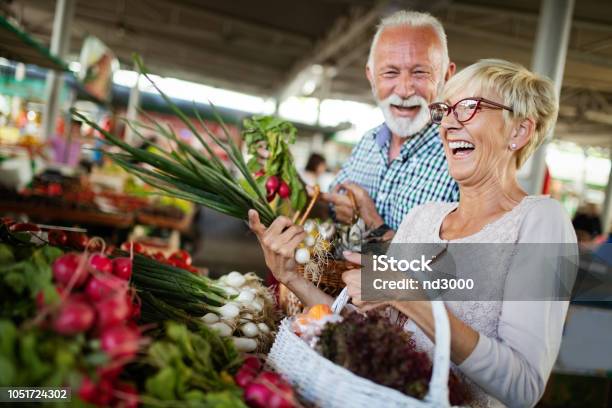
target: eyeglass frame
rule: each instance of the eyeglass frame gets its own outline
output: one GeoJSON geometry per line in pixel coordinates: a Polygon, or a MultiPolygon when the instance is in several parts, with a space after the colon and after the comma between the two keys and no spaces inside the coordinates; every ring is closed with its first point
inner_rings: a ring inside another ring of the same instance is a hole
{"type": "Polygon", "coordinates": [[[441,124],[442,120],[440,122],[436,122],[433,117],[433,113],[431,111],[433,106],[443,105],[447,107],[446,110],[445,116],[447,116],[452,112],[459,123],[463,124],[467,122],[473,118],[476,114],[482,102],[493,106],[493,108],[508,110],[509,112],[513,112],[512,108],[487,99],[480,97],[468,97],[462,99],[458,101],[453,105],[449,105],[443,102],[436,102],[429,105],[428,107],[430,110],[430,115],[432,122],[437,124],[441,124]],[[458,115],[456,110],[456,106],[460,103],[467,100],[473,100],[477,102],[476,106],[472,114],[468,119],[464,120],[459,120],[458,115]]]}

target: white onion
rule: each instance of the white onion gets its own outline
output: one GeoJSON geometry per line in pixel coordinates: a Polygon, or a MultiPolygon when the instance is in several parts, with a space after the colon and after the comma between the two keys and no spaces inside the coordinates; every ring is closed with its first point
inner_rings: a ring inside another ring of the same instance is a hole
{"type": "Polygon", "coordinates": [[[251,313],[246,313],[242,315],[243,318],[247,320],[252,321],[254,317],[253,316],[251,313]]]}
{"type": "Polygon", "coordinates": [[[247,337],[255,337],[259,334],[259,330],[257,326],[254,323],[250,322],[245,324],[240,327],[241,332],[247,337]]]}
{"type": "Polygon", "coordinates": [[[244,304],[250,304],[255,298],[255,294],[253,290],[249,289],[243,289],[239,294],[235,301],[237,301],[244,304]]]}
{"type": "Polygon", "coordinates": [[[232,337],[232,339],[237,350],[243,352],[250,352],[254,351],[257,347],[257,343],[254,339],[246,338],[232,337]]]}
{"type": "Polygon", "coordinates": [[[219,318],[217,314],[211,312],[209,313],[208,313],[201,318],[205,323],[210,324],[215,323],[219,321],[219,318]]]}
{"type": "Polygon", "coordinates": [[[250,308],[251,309],[256,312],[260,312],[263,311],[263,306],[264,306],[262,301],[258,299],[256,299],[251,303],[250,308]]]}
{"type": "Polygon", "coordinates": [[[295,255],[295,260],[300,264],[305,264],[309,262],[310,260],[310,253],[308,249],[306,248],[300,248],[296,250],[295,255]]]}
{"type": "Polygon", "coordinates": [[[330,222],[324,222],[318,226],[318,231],[322,239],[327,240],[331,240],[336,232],[334,224],[330,222]]]}
{"type": "Polygon", "coordinates": [[[307,235],[304,241],[304,244],[308,247],[312,247],[315,245],[316,241],[315,237],[314,237],[311,235],[307,235]]]}
{"type": "Polygon", "coordinates": [[[236,304],[232,303],[228,303],[223,306],[214,309],[225,319],[226,319],[230,320],[235,318],[239,315],[240,311],[240,309],[236,304]]]}
{"type": "Polygon", "coordinates": [[[309,233],[315,230],[316,226],[316,222],[314,220],[310,219],[304,223],[303,228],[306,233],[309,233]]]}
{"type": "Polygon", "coordinates": [[[242,286],[246,281],[245,277],[240,273],[236,271],[232,271],[234,272],[230,272],[227,276],[227,284],[235,288],[238,288],[242,286]]]}
{"type": "Polygon", "coordinates": [[[267,333],[266,334],[270,332],[269,327],[264,323],[259,323],[257,326],[260,332],[265,333],[267,333]]]}
{"type": "Polygon", "coordinates": [[[232,330],[228,324],[221,322],[217,322],[207,326],[210,328],[218,332],[218,334],[222,337],[227,337],[231,335],[232,334],[232,330]]]}

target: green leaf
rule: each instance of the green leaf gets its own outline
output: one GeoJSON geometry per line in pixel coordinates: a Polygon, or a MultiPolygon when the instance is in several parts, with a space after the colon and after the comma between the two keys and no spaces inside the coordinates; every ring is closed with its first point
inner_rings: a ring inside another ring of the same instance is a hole
{"type": "Polygon", "coordinates": [[[13,248],[6,244],[0,243],[0,265],[7,265],[11,264],[15,262],[15,257],[12,250],[12,249],[13,248]]]}
{"type": "Polygon", "coordinates": [[[154,376],[150,377],[146,380],[145,387],[149,394],[162,400],[170,401],[176,399],[175,386],[176,388],[176,373],[172,367],[165,367],[157,372],[154,376]]]}
{"type": "Polygon", "coordinates": [[[4,387],[13,386],[17,385],[14,382],[16,375],[16,369],[13,363],[8,356],[0,355],[0,386],[4,387]]]}

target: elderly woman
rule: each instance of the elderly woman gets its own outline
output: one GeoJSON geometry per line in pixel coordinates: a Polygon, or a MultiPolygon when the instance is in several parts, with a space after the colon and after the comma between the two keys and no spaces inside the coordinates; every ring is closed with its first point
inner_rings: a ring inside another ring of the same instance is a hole
{"type": "MultiPolygon", "coordinates": [[[[440,132],[451,175],[460,186],[460,203],[430,203],[414,208],[404,219],[394,239],[393,243],[577,243],[570,220],[559,203],[547,197],[526,195],[517,181],[517,170],[541,143],[556,120],[557,104],[553,84],[519,65],[500,60],[482,60],[464,69],[448,81],[443,92],[443,101],[430,106],[432,121],[441,124],[440,132]]],[[[559,350],[563,325],[568,306],[566,301],[513,301],[504,297],[506,285],[521,268],[513,266],[513,253],[507,253],[508,259],[498,259],[490,267],[491,285],[498,285],[501,298],[484,301],[446,301],[451,329],[451,357],[454,364],[473,386],[474,406],[500,406],[525,407],[535,405],[542,394],[559,350]]],[[[285,219],[276,220],[267,231],[258,222],[256,213],[251,213],[251,224],[260,239],[269,266],[277,278],[308,304],[331,301],[297,274],[292,260],[293,250],[303,237],[302,230],[285,219]]],[[[361,301],[361,270],[352,270],[343,275],[354,305],[366,310],[383,305],[391,307],[409,319],[405,329],[414,331],[418,347],[430,350],[435,333],[430,301],[395,301],[371,303],[361,301]]],[[[359,262],[359,255],[353,254],[347,258],[359,262]]],[[[555,279],[552,274],[541,279],[555,279]]]]}

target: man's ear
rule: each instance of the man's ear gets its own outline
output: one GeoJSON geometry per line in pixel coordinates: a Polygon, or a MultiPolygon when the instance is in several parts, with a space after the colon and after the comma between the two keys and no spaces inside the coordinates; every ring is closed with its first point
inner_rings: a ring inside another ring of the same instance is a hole
{"type": "Polygon", "coordinates": [[[455,74],[456,70],[456,65],[454,62],[450,62],[446,73],[445,74],[445,82],[447,81],[455,74]]]}
{"type": "Polygon", "coordinates": [[[367,63],[365,67],[366,75],[366,76],[368,80],[369,81],[371,86],[373,86],[373,72],[371,72],[370,65],[368,64],[367,63]]]}
{"type": "Polygon", "coordinates": [[[532,119],[528,118],[519,122],[515,127],[511,135],[510,144],[515,144],[517,150],[527,145],[535,133],[535,123],[532,119]]]}

